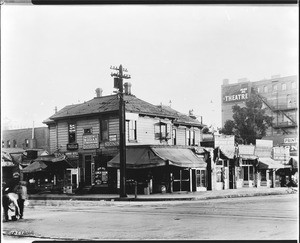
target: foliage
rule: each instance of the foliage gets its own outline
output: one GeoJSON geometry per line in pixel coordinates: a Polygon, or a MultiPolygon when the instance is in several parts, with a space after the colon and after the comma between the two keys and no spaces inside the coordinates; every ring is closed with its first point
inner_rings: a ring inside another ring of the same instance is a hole
{"type": "Polygon", "coordinates": [[[258,96],[254,92],[250,97],[245,103],[245,107],[240,107],[239,105],[235,105],[232,107],[233,115],[233,120],[227,120],[224,125],[225,126],[221,129],[221,133],[228,135],[235,135],[237,139],[241,142],[245,144],[251,144],[249,143],[255,144],[256,139],[260,139],[267,134],[265,133],[270,125],[271,127],[273,118],[265,114],[266,109],[262,109],[262,102],[258,96]]]}

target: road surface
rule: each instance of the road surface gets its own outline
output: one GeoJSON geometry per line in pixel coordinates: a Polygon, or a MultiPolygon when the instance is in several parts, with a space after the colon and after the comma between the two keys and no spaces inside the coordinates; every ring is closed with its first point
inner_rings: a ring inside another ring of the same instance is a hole
{"type": "Polygon", "coordinates": [[[81,203],[77,206],[75,201],[71,207],[63,203],[59,206],[33,206],[25,208],[25,218],[16,222],[3,222],[4,242],[31,242],[33,238],[15,237],[15,235],[24,236],[38,236],[37,240],[41,239],[74,240],[280,240],[298,240],[298,194],[289,194],[287,195],[218,199],[194,201],[136,202],[91,202],[81,203]]]}

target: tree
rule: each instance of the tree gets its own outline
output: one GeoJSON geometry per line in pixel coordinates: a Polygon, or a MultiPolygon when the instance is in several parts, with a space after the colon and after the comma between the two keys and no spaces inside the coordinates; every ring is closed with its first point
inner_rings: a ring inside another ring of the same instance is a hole
{"type": "Polygon", "coordinates": [[[249,143],[255,144],[256,139],[260,139],[267,134],[265,133],[270,125],[271,127],[273,118],[265,114],[266,109],[262,109],[262,102],[256,93],[252,93],[250,97],[245,103],[245,107],[240,107],[239,105],[235,105],[232,107],[233,115],[233,120],[227,120],[224,125],[224,128],[221,129],[221,133],[228,135],[235,135],[237,139],[241,142],[245,144],[251,144],[249,143]]]}

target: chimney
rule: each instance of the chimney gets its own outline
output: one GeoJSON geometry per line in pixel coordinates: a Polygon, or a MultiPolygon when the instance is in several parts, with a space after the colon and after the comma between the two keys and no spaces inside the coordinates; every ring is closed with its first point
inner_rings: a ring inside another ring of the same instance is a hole
{"type": "Polygon", "coordinates": [[[104,91],[100,88],[98,88],[94,91],[96,92],[96,97],[102,97],[102,92],[104,91]]]}
{"type": "Polygon", "coordinates": [[[57,111],[57,106],[56,105],[54,110],[56,115],[57,111]]]}
{"type": "Polygon", "coordinates": [[[131,95],[131,86],[132,86],[130,82],[126,82],[124,85],[125,89],[125,94],[127,95],[131,95]]]}
{"type": "Polygon", "coordinates": [[[223,79],[223,85],[228,85],[229,83],[229,79],[223,79]]]}
{"type": "Polygon", "coordinates": [[[196,119],[196,117],[193,113],[193,109],[191,110],[189,110],[189,117],[194,118],[192,119],[196,119]]]}

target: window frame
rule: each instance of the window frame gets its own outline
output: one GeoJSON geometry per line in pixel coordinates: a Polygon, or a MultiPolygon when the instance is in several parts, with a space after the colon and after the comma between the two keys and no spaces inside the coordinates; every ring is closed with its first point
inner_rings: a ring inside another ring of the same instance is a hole
{"type": "Polygon", "coordinates": [[[135,120],[126,120],[126,140],[129,141],[137,141],[137,121],[135,120]]]}
{"type": "Polygon", "coordinates": [[[170,134],[171,128],[171,124],[163,122],[159,122],[155,124],[154,125],[154,132],[155,140],[164,140],[166,141],[171,138],[170,134]]]}
{"type": "Polygon", "coordinates": [[[68,123],[68,142],[69,144],[73,144],[76,143],[77,140],[76,129],[77,131],[76,127],[76,123],[74,122],[70,123],[72,122],[68,123]]]}
{"type": "Polygon", "coordinates": [[[109,141],[109,120],[107,119],[101,119],[100,122],[100,141],[102,142],[109,141]]]}

